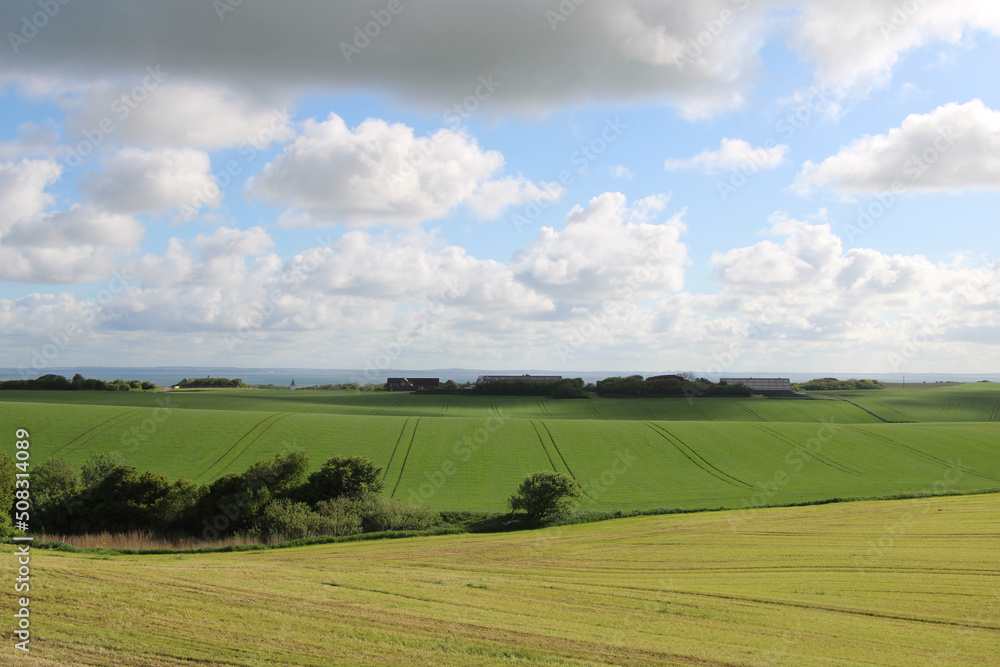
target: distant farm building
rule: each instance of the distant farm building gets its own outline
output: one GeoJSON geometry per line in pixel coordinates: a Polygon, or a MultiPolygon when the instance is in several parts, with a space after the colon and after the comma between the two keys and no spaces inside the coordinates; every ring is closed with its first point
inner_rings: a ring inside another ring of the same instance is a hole
{"type": "Polygon", "coordinates": [[[387,378],[386,385],[387,391],[409,391],[407,392],[418,391],[435,390],[439,388],[440,384],[439,378],[387,378]]]}
{"type": "Polygon", "coordinates": [[[724,382],[731,385],[736,384],[742,384],[748,387],[756,393],[767,395],[770,394],[787,394],[792,392],[791,382],[789,378],[721,378],[719,382],[724,382]]]}
{"type": "Polygon", "coordinates": [[[562,380],[562,376],[542,376],[525,374],[523,375],[484,375],[477,378],[476,384],[486,384],[505,381],[530,382],[545,383],[556,383],[562,380]]]}

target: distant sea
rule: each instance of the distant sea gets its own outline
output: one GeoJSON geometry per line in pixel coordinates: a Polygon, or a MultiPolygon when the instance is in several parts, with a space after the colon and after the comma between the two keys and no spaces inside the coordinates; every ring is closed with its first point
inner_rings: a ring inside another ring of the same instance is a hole
{"type": "MultiPolygon", "coordinates": [[[[31,371],[26,377],[37,377],[50,372],[71,378],[75,373],[81,373],[84,377],[111,380],[117,379],[150,381],[161,386],[170,386],[186,378],[216,377],[239,378],[246,384],[272,384],[286,387],[294,379],[297,386],[332,384],[352,382],[382,384],[388,377],[436,377],[444,381],[450,379],[458,382],[475,381],[478,376],[489,374],[518,375],[524,374],[543,375],[559,375],[572,378],[581,377],[588,383],[614,376],[675,374],[678,370],[646,370],[590,371],[547,369],[522,369],[508,370],[486,369],[393,369],[377,371],[354,369],[252,368],[179,366],[175,367],[93,367],[51,368],[31,371]]],[[[887,382],[902,382],[904,375],[897,373],[829,372],[806,372],[735,371],[726,373],[723,377],[788,377],[793,382],[803,382],[814,378],[833,377],[840,379],[860,378],[881,380],[887,382]]],[[[1000,373],[977,374],[957,373],[916,373],[905,375],[905,382],[910,383],[947,381],[964,382],[989,381],[1000,382],[1000,373]]],[[[23,378],[22,371],[16,368],[0,368],[0,380],[23,378]]],[[[719,375],[694,371],[696,376],[717,380],[719,375]]]]}

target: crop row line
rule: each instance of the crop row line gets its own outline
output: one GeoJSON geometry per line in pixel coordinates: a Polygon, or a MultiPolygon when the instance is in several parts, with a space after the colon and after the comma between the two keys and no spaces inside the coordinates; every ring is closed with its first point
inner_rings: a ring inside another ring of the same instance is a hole
{"type": "Polygon", "coordinates": [[[279,415],[281,413],[275,413],[265,417],[258,422],[245,433],[202,473],[202,476],[207,475],[208,472],[224,459],[236,446],[250,435],[265,422],[279,415]]]}
{"type": "Polygon", "coordinates": [[[67,448],[81,438],[102,426],[107,425],[107,428],[95,433],[89,438],[79,443],[78,447],[83,445],[117,425],[127,420],[131,415],[142,410],[142,408],[138,408],[120,413],[100,423],[78,435],[74,438],[50,454],[51,457],[67,448]]]}
{"type": "Polygon", "coordinates": [[[390,497],[394,497],[400,483],[404,474],[405,468],[409,454],[412,449],[416,434],[419,424],[420,418],[418,416],[414,425],[409,444],[401,466],[397,480],[390,497]]]}
{"type": "Polygon", "coordinates": [[[407,417],[404,422],[389,459],[386,465],[383,475],[383,480],[385,480],[388,474],[392,462],[394,458],[399,445],[404,435],[411,418],[407,417]]]}
{"type": "Polygon", "coordinates": [[[814,459],[834,469],[854,475],[863,476],[863,473],[850,467],[836,462],[813,451],[804,449],[796,442],[790,438],[766,426],[759,424],[752,425],[759,430],[791,446],[798,452],[806,456],[814,459]]]}
{"type": "Polygon", "coordinates": [[[676,436],[660,426],[651,422],[646,422],[647,426],[662,437],[696,466],[717,479],[733,486],[741,486],[753,489],[752,485],[723,471],[712,464],[676,436]]]}

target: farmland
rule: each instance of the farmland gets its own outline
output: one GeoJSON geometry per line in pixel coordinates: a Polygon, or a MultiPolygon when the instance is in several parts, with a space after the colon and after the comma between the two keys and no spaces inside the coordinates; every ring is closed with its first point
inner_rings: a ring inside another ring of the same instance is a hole
{"type": "Polygon", "coordinates": [[[995,421],[1000,391],[995,385],[981,384],[918,391],[830,392],[825,400],[699,399],[622,399],[558,400],[530,398],[301,391],[190,391],[163,393],[5,391],[0,396],[5,422],[32,430],[33,461],[62,456],[77,467],[92,453],[117,452],[138,468],[203,482],[246,469],[254,462],[296,449],[306,451],[314,467],[333,455],[363,454],[383,467],[388,495],[441,510],[502,511],[505,499],[527,472],[548,469],[571,473],[584,487],[583,509],[724,508],[797,503],[835,498],[1000,488],[1000,423],[995,421]]]}
{"type": "Polygon", "coordinates": [[[892,665],[937,664],[990,665],[1000,651],[1000,557],[996,548],[1000,495],[983,495],[647,517],[501,534],[446,536],[328,545],[258,552],[146,556],[113,556],[37,551],[32,552],[32,663],[43,665],[295,664],[300,665],[405,663],[459,665],[506,664],[892,665]]]}

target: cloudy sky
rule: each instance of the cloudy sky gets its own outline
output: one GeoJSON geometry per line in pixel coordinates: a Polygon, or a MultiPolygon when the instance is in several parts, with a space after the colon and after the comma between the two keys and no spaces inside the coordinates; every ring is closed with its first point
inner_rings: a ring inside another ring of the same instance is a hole
{"type": "Polygon", "coordinates": [[[1000,214],[1000,4],[992,0],[424,0],[324,1],[202,0],[6,0],[0,7],[0,364],[34,370],[80,365],[218,365],[251,367],[644,369],[709,371],[996,372],[1000,338],[1000,270],[997,225],[1000,214]]]}

